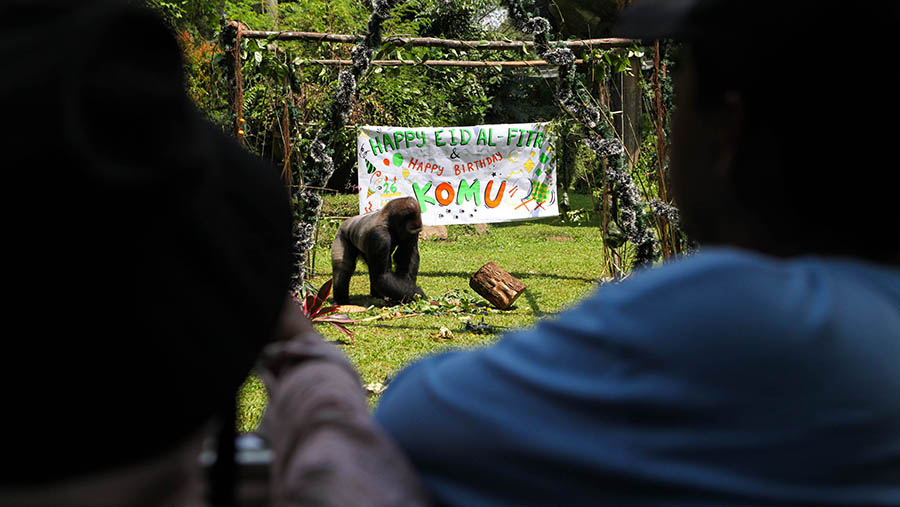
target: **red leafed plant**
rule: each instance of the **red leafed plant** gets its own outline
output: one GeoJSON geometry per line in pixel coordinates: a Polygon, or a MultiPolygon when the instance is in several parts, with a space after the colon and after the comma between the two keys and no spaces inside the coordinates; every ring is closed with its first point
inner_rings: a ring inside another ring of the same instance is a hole
{"type": "Polygon", "coordinates": [[[346,334],[353,341],[353,334],[346,328],[344,324],[357,322],[349,319],[346,315],[336,313],[339,307],[335,306],[323,306],[326,300],[330,294],[333,281],[333,279],[329,279],[326,283],[322,285],[317,294],[308,293],[302,300],[302,307],[304,314],[313,322],[325,322],[330,324],[346,334]]]}

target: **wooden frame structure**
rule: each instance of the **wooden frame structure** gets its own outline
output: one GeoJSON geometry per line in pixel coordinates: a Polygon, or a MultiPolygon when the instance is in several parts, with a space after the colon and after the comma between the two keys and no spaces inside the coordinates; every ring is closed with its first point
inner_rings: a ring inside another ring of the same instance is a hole
{"type": "MultiPolygon", "coordinates": [[[[235,39],[235,85],[234,104],[239,142],[243,145],[243,134],[244,122],[242,108],[240,38],[315,42],[329,42],[343,44],[356,44],[364,40],[363,36],[357,35],[294,31],[269,31],[245,30],[239,22],[230,21],[237,31],[235,39]]],[[[457,40],[428,37],[394,37],[384,37],[383,43],[401,47],[432,47],[470,51],[491,51],[520,50],[524,53],[536,45],[534,41],[522,40],[517,41],[457,40]]],[[[372,60],[369,65],[386,67],[415,66],[450,67],[537,68],[558,66],[544,60],[524,60],[502,61],[480,60],[417,60],[372,60]]],[[[582,50],[620,48],[649,45],[649,43],[635,39],[613,38],[597,38],[581,40],[559,41],[554,43],[575,51],[582,50]]],[[[660,52],[659,43],[655,41],[655,70],[653,82],[657,113],[658,149],[660,154],[659,173],[660,197],[667,202],[662,156],[664,156],[665,145],[661,135],[662,107],[660,101],[659,76],[660,70],[659,56],[660,52]]],[[[308,65],[349,66],[354,62],[344,59],[308,59],[301,62],[308,65]]],[[[658,222],[664,257],[670,257],[670,233],[667,226],[658,222]]],[[[583,65],[587,61],[583,59],[575,59],[575,65],[583,65]]],[[[290,167],[287,161],[283,171],[290,175],[290,167]]],[[[285,139],[287,153],[289,140],[285,139]]],[[[287,114],[287,106],[285,106],[285,122],[287,114]]],[[[606,213],[604,201],[604,220],[606,213]]]]}
{"type": "MultiPolygon", "coordinates": [[[[397,46],[426,47],[437,47],[447,49],[491,51],[516,50],[526,50],[534,48],[535,42],[525,40],[517,41],[458,40],[423,37],[386,37],[383,42],[397,46]]],[[[413,66],[417,65],[453,67],[489,67],[514,68],[555,66],[543,60],[490,61],[482,60],[427,60],[423,61],[405,60],[373,60],[369,65],[380,66],[413,66]]],[[[290,40],[312,42],[331,42],[345,44],[357,44],[365,38],[359,35],[293,31],[269,31],[243,30],[239,28],[240,36],[251,39],[290,40]]],[[[576,50],[581,49],[628,47],[642,42],[637,40],[620,38],[599,38],[556,42],[564,47],[576,50]]],[[[341,59],[309,59],[303,63],[314,65],[339,66],[351,65],[353,61],[341,59]]],[[[575,64],[580,65],[586,62],[582,59],[576,59],[575,64]]]]}
{"type": "MultiPolygon", "coordinates": [[[[429,37],[384,37],[383,43],[399,46],[428,47],[438,47],[448,49],[473,50],[506,50],[529,49],[535,46],[534,41],[491,41],[483,40],[473,41],[445,39],[429,37]]],[[[365,37],[357,35],[338,34],[311,32],[242,30],[242,36],[253,39],[294,40],[313,42],[331,42],[349,44],[355,44],[362,41],[365,37]]],[[[567,41],[560,41],[555,43],[571,49],[581,49],[627,47],[636,44],[642,44],[640,40],[617,38],[599,38],[594,39],[567,41]]],[[[544,65],[551,65],[545,61],[544,65]]]]}
{"type": "MultiPolygon", "coordinates": [[[[234,50],[235,71],[234,81],[233,108],[236,118],[236,130],[240,144],[243,145],[244,121],[242,110],[243,103],[240,46],[241,39],[245,37],[250,39],[285,40],[313,42],[330,42],[344,44],[356,44],[364,40],[363,36],[357,35],[295,31],[271,31],[245,30],[240,22],[231,20],[228,24],[235,27],[236,31],[234,50]]],[[[515,41],[461,40],[444,39],[429,37],[405,37],[395,36],[383,38],[383,43],[397,46],[426,47],[436,47],[450,49],[488,51],[519,50],[527,50],[535,47],[535,42],[526,40],[515,41]]],[[[536,68],[557,66],[544,60],[524,60],[502,61],[478,60],[372,60],[369,65],[389,67],[410,66],[504,68],[536,68]]],[[[642,41],[634,39],[614,38],[597,38],[583,40],[559,41],[554,43],[575,50],[604,49],[642,45],[642,41]]],[[[301,61],[309,65],[342,66],[352,65],[352,61],[343,59],[311,59],[301,61]]],[[[574,63],[579,66],[585,63],[585,59],[576,59],[574,63]]]]}

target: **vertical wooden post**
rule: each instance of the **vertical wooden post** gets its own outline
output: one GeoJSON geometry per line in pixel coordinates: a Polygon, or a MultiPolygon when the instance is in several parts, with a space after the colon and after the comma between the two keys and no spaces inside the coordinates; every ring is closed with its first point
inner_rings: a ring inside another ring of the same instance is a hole
{"type": "Polygon", "coordinates": [[[293,181],[291,163],[291,155],[292,149],[289,113],[289,103],[291,100],[291,91],[289,77],[285,76],[284,80],[286,95],[284,100],[282,120],[281,124],[282,130],[283,152],[283,164],[281,177],[287,187],[291,188],[293,181]]]}
{"type": "Polygon", "coordinates": [[[242,32],[243,28],[240,22],[233,21],[229,23],[234,25],[236,29],[235,43],[233,48],[234,70],[234,107],[237,137],[238,142],[242,147],[245,146],[245,133],[246,123],[243,114],[242,66],[241,52],[240,45],[241,47],[242,32]]]}
{"type": "Polygon", "coordinates": [[[570,211],[570,204],[568,190],[572,182],[577,158],[579,140],[575,134],[574,127],[567,125],[563,125],[560,130],[560,136],[559,141],[554,150],[557,163],[557,186],[559,194],[559,207],[564,214],[570,211]]]}
{"type": "Polygon", "coordinates": [[[641,62],[639,58],[633,56],[630,60],[631,74],[627,73],[623,76],[622,97],[622,109],[623,113],[622,128],[622,137],[629,163],[629,169],[633,168],[637,160],[641,141],[640,136],[640,125],[642,113],[642,100],[640,84],[641,62]]]}
{"type": "Polygon", "coordinates": [[[608,216],[610,205],[610,198],[609,185],[607,181],[606,176],[608,162],[606,156],[601,159],[602,176],[600,188],[601,188],[601,199],[602,199],[600,220],[601,222],[601,230],[605,233],[607,229],[609,219],[608,216]]]}
{"type": "MultiPolygon", "coordinates": [[[[600,201],[595,203],[595,207],[600,213],[600,225],[602,234],[606,234],[608,229],[611,204],[611,188],[606,176],[608,167],[608,159],[605,157],[601,157],[601,178],[599,187],[600,191],[600,201]]],[[[611,112],[613,105],[614,97],[610,90],[615,90],[615,86],[606,86],[605,80],[599,80],[597,90],[600,103],[602,107],[611,112]]],[[[604,257],[603,261],[604,265],[608,269],[610,274],[614,274],[614,270],[610,267],[616,268],[617,273],[618,254],[604,242],[603,247],[604,257]]],[[[618,129],[616,122],[610,114],[609,120],[611,123],[614,131],[618,129]]],[[[597,186],[594,184],[591,191],[593,197],[593,189],[597,186]]]]}
{"type": "Polygon", "coordinates": [[[315,270],[316,254],[319,234],[321,223],[321,207],[317,216],[317,217],[313,239],[313,246],[307,256],[308,263],[305,280],[311,280],[315,275],[315,270]]]}
{"type": "MultiPolygon", "coordinates": [[[[601,228],[602,234],[607,234],[612,210],[612,201],[611,186],[606,177],[608,166],[608,159],[603,156],[601,163],[603,178],[601,182],[601,197],[602,201],[601,220],[601,228]]],[[[609,267],[611,265],[615,270],[614,274],[611,269],[609,273],[618,276],[621,271],[621,259],[618,253],[612,248],[608,246],[604,239],[603,249],[606,254],[605,264],[609,267]]]]}
{"type": "MultiPolygon", "coordinates": [[[[656,40],[654,50],[654,71],[652,84],[654,92],[656,115],[657,153],[658,164],[657,173],[658,195],[663,203],[669,204],[665,172],[665,159],[667,149],[665,139],[664,125],[665,117],[663,107],[660,81],[662,68],[660,63],[661,57],[660,43],[656,40]]],[[[672,229],[667,220],[660,219],[660,244],[664,258],[668,258],[677,252],[677,245],[672,236],[672,229]]]]}

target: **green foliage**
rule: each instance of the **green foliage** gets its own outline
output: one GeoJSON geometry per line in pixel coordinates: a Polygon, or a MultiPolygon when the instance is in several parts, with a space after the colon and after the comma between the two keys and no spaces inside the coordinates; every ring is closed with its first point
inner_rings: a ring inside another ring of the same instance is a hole
{"type": "Polygon", "coordinates": [[[212,38],[219,28],[222,21],[224,0],[146,0],[147,5],[161,14],[177,33],[187,30],[193,35],[208,39],[212,38]]]}
{"type": "Polygon", "coordinates": [[[489,27],[482,22],[498,8],[498,2],[491,0],[413,0],[405,3],[402,9],[397,9],[397,17],[414,19],[420,23],[420,35],[429,36],[456,39],[480,39],[489,33],[489,27]]]}
{"type": "Polygon", "coordinates": [[[262,30],[270,27],[275,28],[272,24],[273,19],[262,12],[261,2],[258,0],[254,1],[240,0],[226,0],[224,6],[225,16],[231,20],[239,20],[247,26],[252,29],[262,30]]]}
{"type": "Polygon", "coordinates": [[[336,194],[330,196],[324,201],[322,210],[323,216],[349,217],[359,214],[359,207],[358,196],[355,194],[336,194]]]}
{"type": "Polygon", "coordinates": [[[171,1],[147,0],[147,5],[161,14],[164,19],[174,28],[180,28],[187,20],[187,10],[184,1],[171,1]]]}
{"type": "Polygon", "coordinates": [[[205,112],[212,121],[224,128],[228,124],[230,119],[227,102],[228,88],[228,82],[221,64],[222,56],[216,44],[196,37],[188,29],[184,29],[178,35],[179,43],[182,49],[185,67],[187,91],[201,111],[205,112]]]}
{"type": "MultiPolygon", "coordinates": [[[[308,64],[314,59],[349,59],[352,46],[343,44],[242,39],[240,51],[243,85],[244,140],[250,150],[280,166],[290,157],[294,182],[302,181],[301,162],[308,150],[311,138],[330,112],[325,109],[336,89],[338,68],[308,64]],[[282,125],[287,100],[289,150],[285,150],[282,125]]],[[[227,44],[210,55],[198,29],[218,8],[229,19],[238,20],[250,29],[311,31],[337,33],[365,33],[369,11],[365,3],[352,0],[282,2],[276,17],[263,11],[262,3],[256,0],[194,1],[151,2],[182,35],[189,78],[189,90],[202,110],[227,130],[236,119],[228,113],[231,73],[225,68],[227,44]]],[[[461,71],[455,69],[414,67],[386,68],[376,67],[360,84],[351,116],[351,124],[466,125],[484,123],[502,76],[495,68],[461,71]]],[[[494,0],[418,0],[400,4],[385,25],[385,33],[415,36],[432,35],[485,37],[489,34],[478,21],[497,6],[494,0]]],[[[355,163],[355,131],[347,129],[337,135],[333,154],[337,170],[331,185],[346,191],[355,183],[351,177],[355,163]]],[[[375,59],[399,59],[420,62],[430,59],[469,59],[480,55],[446,49],[399,47],[387,44],[375,55],[375,59]]]]}
{"type": "Polygon", "coordinates": [[[383,109],[379,124],[403,125],[412,127],[438,125],[473,125],[483,121],[491,100],[487,90],[478,74],[482,76],[491,71],[461,72],[457,69],[447,70],[442,68],[428,69],[404,67],[400,68],[376,68],[359,92],[366,97],[362,100],[363,107],[383,109]]]}
{"type": "Polygon", "coordinates": [[[309,282],[305,280],[295,301],[302,301],[301,306],[303,313],[308,319],[314,323],[327,323],[331,325],[342,332],[352,340],[353,334],[344,326],[352,321],[345,315],[337,314],[338,306],[325,306],[326,300],[330,296],[333,280],[329,279],[314,293],[306,291],[309,282]]]}
{"type": "Polygon", "coordinates": [[[569,211],[563,212],[561,214],[563,221],[577,225],[586,225],[595,223],[597,220],[597,213],[591,210],[579,209],[570,209],[569,211]]]}
{"type": "Polygon", "coordinates": [[[640,58],[644,56],[644,52],[639,47],[635,46],[626,51],[619,48],[603,49],[595,48],[585,54],[585,60],[595,74],[595,79],[604,79],[623,72],[631,74],[632,70],[630,66],[630,59],[634,57],[640,58]]]}
{"type": "Polygon", "coordinates": [[[322,113],[327,98],[323,92],[306,96],[307,101],[290,99],[293,95],[304,91],[301,82],[313,82],[334,86],[332,76],[326,75],[314,76],[297,64],[302,61],[299,49],[290,46],[286,47],[281,41],[269,41],[261,39],[242,39],[240,51],[242,70],[243,101],[242,105],[243,117],[246,121],[244,138],[247,146],[253,151],[281,166],[285,158],[298,156],[306,146],[302,141],[307,131],[301,124],[317,119],[322,113]],[[287,102],[290,149],[286,154],[284,149],[282,128],[284,109],[287,102]]]}

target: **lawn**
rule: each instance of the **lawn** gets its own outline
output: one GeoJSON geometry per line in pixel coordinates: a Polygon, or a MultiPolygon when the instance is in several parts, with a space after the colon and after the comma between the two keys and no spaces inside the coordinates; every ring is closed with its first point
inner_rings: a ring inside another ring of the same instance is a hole
{"type": "MultiPolygon", "coordinates": [[[[407,306],[386,311],[377,300],[370,298],[366,266],[360,263],[351,282],[351,304],[373,308],[364,313],[351,314],[353,319],[378,318],[348,326],[354,335],[352,340],[327,324],[318,324],[317,328],[328,340],[336,343],[347,355],[356,367],[364,384],[374,389],[371,398],[373,406],[377,401],[378,386],[391,374],[417,358],[447,349],[485,346],[496,340],[504,331],[531,326],[538,319],[548,318],[585,297],[607,273],[600,258],[603,247],[600,231],[596,223],[588,220],[578,223],[557,217],[531,221],[491,224],[486,234],[477,234],[472,226],[450,226],[448,240],[424,240],[419,243],[421,261],[418,282],[429,297],[445,302],[440,308],[461,310],[450,305],[459,296],[463,302],[479,301],[478,315],[457,311],[434,315],[407,316],[416,312],[407,306]],[[489,305],[468,286],[470,275],[491,260],[528,286],[509,311],[488,311],[489,305]],[[464,330],[467,317],[474,323],[484,323],[495,327],[496,334],[477,334],[464,330]],[[439,337],[442,326],[452,331],[452,338],[439,337]],[[401,318],[381,318],[399,312],[401,318]]],[[[341,218],[357,213],[356,195],[327,197],[315,252],[313,285],[317,287],[331,278],[329,248],[341,218]]],[[[240,392],[238,427],[242,432],[255,429],[266,402],[264,389],[257,376],[251,375],[240,392]]],[[[571,196],[573,209],[591,209],[589,196],[571,196]]]]}

